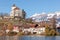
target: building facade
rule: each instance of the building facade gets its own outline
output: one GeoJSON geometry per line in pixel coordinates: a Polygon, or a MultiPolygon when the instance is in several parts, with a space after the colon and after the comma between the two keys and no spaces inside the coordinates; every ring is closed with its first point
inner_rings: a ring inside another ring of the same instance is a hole
{"type": "Polygon", "coordinates": [[[26,12],[23,10],[22,10],[19,8],[14,4],[11,9],[10,16],[12,18],[24,18],[25,19],[26,12]]]}

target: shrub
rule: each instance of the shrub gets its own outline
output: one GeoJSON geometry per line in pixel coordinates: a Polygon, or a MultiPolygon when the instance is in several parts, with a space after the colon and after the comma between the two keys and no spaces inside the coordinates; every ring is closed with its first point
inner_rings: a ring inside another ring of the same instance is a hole
{"type": "Polygon", "coordinates": [[[9,31],[7,35],[9,36],[13,36],[17,35],[17,32],[10,31],[10,33],[9,31]]]}

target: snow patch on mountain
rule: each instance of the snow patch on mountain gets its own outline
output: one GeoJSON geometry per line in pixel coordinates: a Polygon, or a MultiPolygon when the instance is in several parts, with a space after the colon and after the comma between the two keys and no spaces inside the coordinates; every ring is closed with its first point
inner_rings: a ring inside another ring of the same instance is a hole
{"type": "Polygon", "coordinates": [[[48,21],[48,19],[55,17],[56,18],[58,23],[56,24],[59,25],[60,25],[60,12],[56,12],[52,13],[47,13],[49,14],[45,13],[37,13],[31,16],[32,19],[36,22],[47,21],[48,21]]]}

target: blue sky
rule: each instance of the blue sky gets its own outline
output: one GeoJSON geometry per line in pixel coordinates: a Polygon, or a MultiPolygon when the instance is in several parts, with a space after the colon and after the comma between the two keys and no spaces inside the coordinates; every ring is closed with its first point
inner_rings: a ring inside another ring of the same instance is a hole
{"type": "Polygon", "coordinates": [[[44,12],[48,13],[51,12],[60,11],[60,0],[0,0],[0,12],[1,12],[5,13],[3,12],[10,13],[11,9],[11,7],[14,3],[15,4],[20,8],[25,10],[27,14],[26,16],[27,18],[34,14],[35,13],[40,13],[44,12]]]}

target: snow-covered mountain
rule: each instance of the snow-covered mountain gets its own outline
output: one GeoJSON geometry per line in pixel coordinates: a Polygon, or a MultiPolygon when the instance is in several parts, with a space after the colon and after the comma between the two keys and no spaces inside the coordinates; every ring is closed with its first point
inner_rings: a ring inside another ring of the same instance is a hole
{"type": "Polygon", "coordinates": [[[56,24],[60,24],[60,12],[55,12],[53,13],[47,13],[49,14],[45,13],[39,13],[41,14],[37,13],[36,13],[29,18],[31,18],[36,22],[47,21],[49,20],[47,19],[50,19],[54,17],[56,18],[58,23],[56,24]]]}
{"type": "Polygon", "coordinates": [[[37,19],[35,18],[44,19],[53,18],[55,16],[58,20],[60,17],[60,12],[54,12],[56,13],[51,13],[45,14],[47,13],[41,13],[39,14],[37,13],[31,16],[32,19],[37,19]]]}

